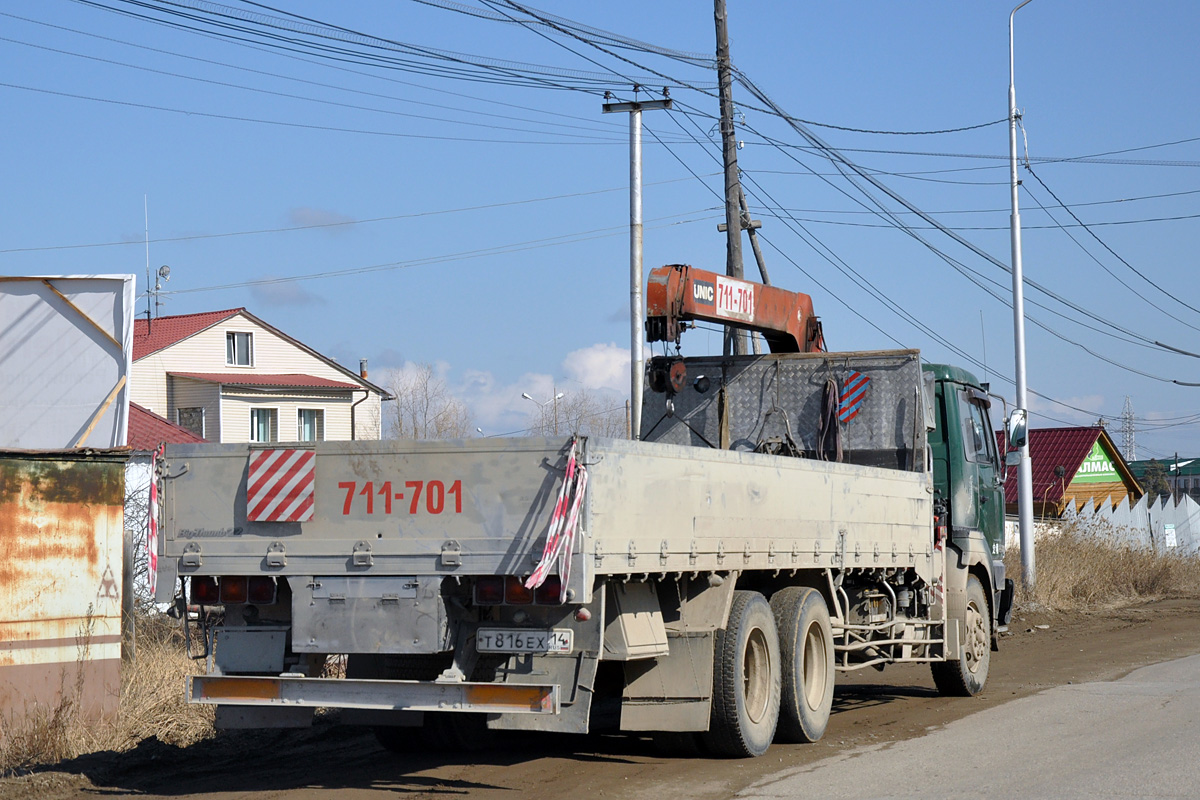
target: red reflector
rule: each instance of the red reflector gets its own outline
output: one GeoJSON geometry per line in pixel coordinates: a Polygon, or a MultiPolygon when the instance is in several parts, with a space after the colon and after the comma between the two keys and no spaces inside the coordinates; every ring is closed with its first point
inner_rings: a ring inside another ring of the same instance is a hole
{"type": "Polygon", "coordinates": [[[262,605],[270,605],[275,602],[276,588],[275,578],[268,576],[251,576],[249,580],[248,597],[249,602],[262,605]]]}
{"type": "Polygon", "coordinates": [[[510,576],[505,579],[505,601],[509,604],[518,605],[529,604],[533,602],[533,591],[526,588],[520,578],[510,576]]]}
{"type": "Polygon", "coordinates": [[[220,580],[220,598],[222,603],[227,604],[238,604],[245,603],[247,599],[247,576],[223,576],[220,580]]]}
{"type": "Polygon", "coordinates": [[[545,581],[536,591],[536,600],[537,604],[552,605],[561,604],[561,578],[555,574],[547,577],[545,581]]]}
{"type": "Polygon", "coordinates": [[[480,605],[497,605],[502,603],[504,598],[504,577],[486,576],[476,579],[474,590],[475,604],[480,605]]]}
{"type": "Polygon", "coordinates": [[[219,595],[217,583],[215,578],[210,576],[199,576],[191,578],[191,601],[196,604],[211,605],[219,602],[219,595]]]}

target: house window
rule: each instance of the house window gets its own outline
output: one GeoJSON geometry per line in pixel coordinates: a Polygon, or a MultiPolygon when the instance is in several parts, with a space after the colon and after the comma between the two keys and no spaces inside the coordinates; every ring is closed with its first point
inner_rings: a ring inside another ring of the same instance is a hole
{"type": "Polygon", "coordinates": [[[238,366],[252,366],[253,361],[252,348],[252,334],[248,332],[227,332],[226,336],[227,352],[227,364],[238,366]]]}
{"type": "Polygon", "coordinates": [[[276,409],[254,408],[250,410],[250,442],[272,442],[278,440],[277,416],[276,409]]]}
{"type": "Polygon", "coordinates": [[[204,407],[177,408],[177,424],[181,427],[202,438],[205,438],[204,427],[204,407]]]}
{"type": "Polygon", "coordinates": [[[324,437],[323,424],[323,409],[298,409],[298,441],[323,441],[324,437]]]}

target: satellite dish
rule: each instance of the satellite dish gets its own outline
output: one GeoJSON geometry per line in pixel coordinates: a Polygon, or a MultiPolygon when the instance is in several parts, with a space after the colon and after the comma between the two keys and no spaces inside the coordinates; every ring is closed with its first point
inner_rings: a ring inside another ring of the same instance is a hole
{"type": "Polygon", "coordinates": [[[159,277],[165,280],[169,281],[170,273],[171,271],[169,266],[164,265],[159,268],[158,273],[159,277]]]}

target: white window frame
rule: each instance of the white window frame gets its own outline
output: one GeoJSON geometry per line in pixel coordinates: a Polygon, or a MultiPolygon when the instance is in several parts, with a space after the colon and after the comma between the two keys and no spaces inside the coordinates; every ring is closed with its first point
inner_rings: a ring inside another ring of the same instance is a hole
{"type": "Polygon", "coordinates": [[[297,407],[297,441],[325,441],[325,417],[326,411],[324,407],[297,407]],[[315,438],[310,440],[302,439],[302,415],[306,412],[315,412],[318,416],[315,421],[315,438]]]}
{"type": "Polygon", "coordinates": [[[231,367],[242,368],[251,368],[255,365],[254,348],[254,331],[246,331],[230,330],[226,332],[226,365],[231,367]],[[240,364],[236,362],[236,347],[231,359],[230,346],[236,336],[247,336],[247,364],[240,364]]]}
{"type": "Polygon", "coordinates": [[[206,438],[206,408],[203,406],[191,406],[176,409],[176,417],[175,424],[182,427],[194,433],[196,433],[182,424],[180,416],[183,411],[200,410],[200,433],[198,435],[202,438],[206,438]]]}
{"type": "Polygon", "coordinates": [[[249,410],[249,442],[254,443],[272,443],[280,441],[279,436],[279,408],[266,406],[252,406],[249,410]],[[257,427],[255,424],[255,412],[262,412],[264,411],[273,413],[273,424],[268,427],[273,428],[274,438],[269,438],[266,440],[260,440],[255,438],[257,427]]]}

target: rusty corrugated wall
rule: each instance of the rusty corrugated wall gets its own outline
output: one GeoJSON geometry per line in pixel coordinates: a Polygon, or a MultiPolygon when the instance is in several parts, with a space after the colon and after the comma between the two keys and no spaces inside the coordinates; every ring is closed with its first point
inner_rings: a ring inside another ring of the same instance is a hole
{"type": "Polygon", "coordinates": [[[91,716],[116,712],[120,689],[124,474],[127,449],[41,452],[0,451],[0,714],[19,714],[36,702],[54,708],[65,697],[91,716]]]}

